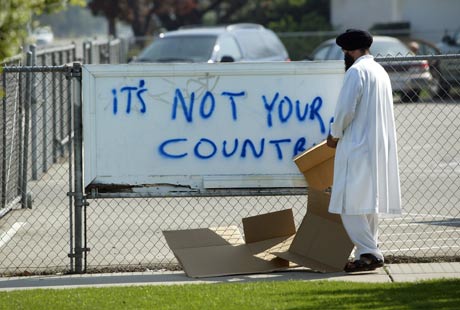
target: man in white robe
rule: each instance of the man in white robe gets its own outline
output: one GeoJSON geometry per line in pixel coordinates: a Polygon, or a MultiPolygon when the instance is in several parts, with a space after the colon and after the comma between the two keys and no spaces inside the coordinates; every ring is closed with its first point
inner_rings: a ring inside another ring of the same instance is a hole
{"type": "Polygon", "coordinates": [[[389,76],[383,68],[368,52],[372,42],[372,36],[367,32],[354,29],[350,29],[336,38],[336,42],[344,51],[346,67],[346,73],[335,111],[330,135],[328,139],[328,145],[336,148],[334,176],[329,212],[341,215],[343,224],[350,238],[355,245],[355,260],[347,264],[344,270],[348,272],[373,270],[383,266],[384,259],[381,251],[378,247],[378,213],[401,214],[400,186],[392,92],[389,76]]]}

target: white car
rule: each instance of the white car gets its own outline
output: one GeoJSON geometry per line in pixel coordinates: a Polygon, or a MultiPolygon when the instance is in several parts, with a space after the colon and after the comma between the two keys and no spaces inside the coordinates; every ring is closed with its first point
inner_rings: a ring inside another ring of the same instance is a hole
{"type": "Polygon", "coordinates": [[[288,61],[289,57],[285,47],[276,34],[272,31],[260,25],[256,24],[241,23],[227,26],[206,27],[181,29],[164,33],[155,38],[152,44],[144,49],[137,58],[133,62],[206,62],[210,63],[221,62],[268,61],[288,61]]]}
{"type": "Polygon", "coordinates": [[[35,29],[32,33],[31,37],[35,44],[40,45],[45,45],[50,44],[52,43],[54,39],[54,35],[50,27],[44,26],[46,27],[39,27],[35,29]]]}
{"type": "MultiPolygon", "coordinates": [[[[385,69],[389,75],[394,93],[399,94],[402,102],[418,101],[420,93],[422,89],[428,89],[432,93],[437,90],[437,83],[430,72],[429,62],[425,60],[413,60],[409,61],[399,60],[392,60],[390,61],[381,61],[379,62],[385,69]]],[[[373,36],[373,43],[370,48],[370,53],[377,57],[394,57],[415,56],[406,45],[396,38],[384,36],[373,36]]],[[[340,60],[344,58],[342,50],[335,42],[335,39],[331,39],[324,42],[317,47],[312,54],[311,60],[340,60]]]]}

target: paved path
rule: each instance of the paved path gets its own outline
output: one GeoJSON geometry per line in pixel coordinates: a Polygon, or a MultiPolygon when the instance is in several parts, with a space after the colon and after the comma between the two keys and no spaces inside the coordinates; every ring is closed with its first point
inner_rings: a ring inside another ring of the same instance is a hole
{"type": "Polygon", "coordinates": [[[35,289],[39,288],[56,289],[86,287],[121,286],[146,285],[167,285],[229,283],[263,281],[286,281],[290,280],[309,281],[321,280],[336,281],[370,282],[375,283],[410,282],[433,279],[452,278],[460,279],[460,262],[453,263],[398,264],[391,264],[372,272],[349,274],[343,272],[331,273],[317,273],[304,268],[296,268],[288,271],[271,273],[195,279],[187,277],[182,271],[173,272],[167,271],[131,273],[91,274],[77,275],[43,276],[0,278],[0,291],[6,291],[24,289],[35,289]]]}

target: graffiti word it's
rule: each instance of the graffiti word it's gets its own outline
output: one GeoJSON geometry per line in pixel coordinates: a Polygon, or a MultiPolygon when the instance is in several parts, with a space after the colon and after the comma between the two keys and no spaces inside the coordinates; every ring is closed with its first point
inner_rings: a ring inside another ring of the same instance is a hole
{"type": "Polygon", "coordinates": [[[139,104],[140,107],[139,112],[143,114],[147,112],[147,107],[145,101],[142,94],[148,90],[145,86],[145,82],[142,78],[139,82],[138,86],[124,86],[119,89],[119,91],[116,88],[112,89],[112,101],[113,113],[115,116],[118,112],[119,106],[121,99],[125,99],[124,104],[125,102],[126,108],[126,114],[130,114],[132,106],[133,101],[139,104]],[[120,99],[118,93],[118,91],[120,94],[120,99]]]}

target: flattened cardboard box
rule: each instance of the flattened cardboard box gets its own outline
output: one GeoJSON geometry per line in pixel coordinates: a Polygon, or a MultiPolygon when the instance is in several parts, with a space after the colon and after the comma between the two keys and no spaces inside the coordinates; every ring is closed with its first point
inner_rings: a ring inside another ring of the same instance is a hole
{"type": "Polygon", "coordinates": [[[246,242],[244,242],[237,227],[233,226],[221,228],[214,228],[168,231],[163,231],[166,241],[184,270],[188,277],[204,277],[269,272],[289,268],[289,262],[275,256],[270,252],[281,252],[287,250],[295,232],[295,225],[291,209],[280,211],[242,219],[246,242]]]}
{"type": "Polygon", "coordinates": [[[333,182],[335,149],[328,147],[326,140],[311,148],[294,158],[294,161],[299,169],[303,173],[308,185],[308,198],[307,213],[302,222],[290,246],[288,251],[273,253],[279,257],[300,265],[322,272],[329,272],[342,271],[354,247],[343,226],[340,215],[336,214],[332,214],[328,212],[330,197],[330,193],[323,191],[332,186],[333,182]]]}
{"type": "Polygon", "coordinates": [[[317,190],[323,190],[332,186],[333,181],[335,149],[331,148],[327,146],[327,142],[326,140],[295,157],[294,161],[298,168],[303,174],[307,182],[309,188],[313,188],[317,190]]]}
{"type": "Polygon", "coordinates": [[[169,246],[189,277],[204,277],[265,272],[269,272],[289,268],[289,261],[321,272],[330,272],[341,271],[346,263],[353,248],[353,245],[344,228],[339,215],[328,213],[330,194],[323,191],[332,185],[335,149],[329,148],[325,141],[297,156],[294,160],[300,170],[304,175],[309,186],[307,213],[296,234],[292,210],[286,210],[242,219],[246,241],[245,243],[237,227],[214,228],[163,232],[169,246]]]}
{"type": "Polygon", "coordinates": [[[328,213],[328,209],[330,198],[330,194],[326,192],[309,189],[307,213],[302,222],[288,250],[283,252],[272,252],[274,255],[299,265],[307,267],[320,272],[331,272],[342,271],[354,247],[343,226],[340,215],[328,213]]]}

